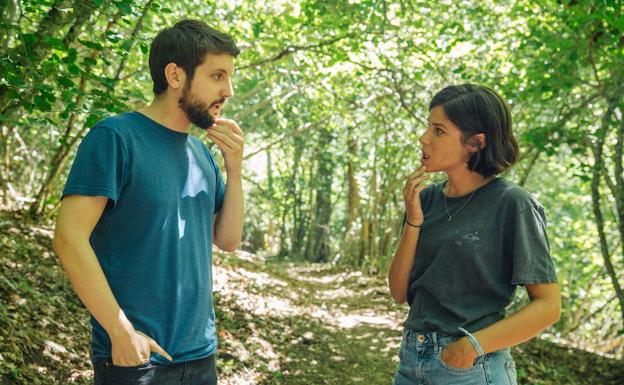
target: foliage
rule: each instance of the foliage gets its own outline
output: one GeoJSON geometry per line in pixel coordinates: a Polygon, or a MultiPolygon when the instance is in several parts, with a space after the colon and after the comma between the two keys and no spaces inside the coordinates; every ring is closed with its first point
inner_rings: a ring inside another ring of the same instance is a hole
{"type": "Polygon", "coordinates": [[[245,249],[288,261],[329,262],[384,275],[399,235],[403,207],[400,192],[405,176],[419,164],[418,137],[425,125],[429,98],[445,84],[471,81],[492,86],[510,103],[522,149],[522,160],[504,176],[532,191],[546,207],[553,256],[557,262],[564,303],[562,320],[548,331],[551,337],[608,354],[621,355],[624,348],[624,277],[624,174],[622,167],[624,132],[624,8],[621,0],[566,0],[462,1],[289,1],[254,2],[90,0],[0,1],[0,203],[2,210],[21,210],[36,218],[54,218],[73,152],[88,129],[103,116],[137,108],[151,100],[151,82],[147,68],[148,45],[157,31],[181,17],[198,17],[233,35],[243,50],[237,62],[236,94],[227,106],[226,115],[238,121],[246,134],[245,186],[247,203],[245,249]]]}

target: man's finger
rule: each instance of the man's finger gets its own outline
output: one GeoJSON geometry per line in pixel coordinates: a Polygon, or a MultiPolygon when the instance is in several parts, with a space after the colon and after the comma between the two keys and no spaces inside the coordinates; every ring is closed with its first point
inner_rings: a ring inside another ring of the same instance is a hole
{"type": "Polygon", "coordinates": [[[244,143],[244,138],[240,135],[234,132],[234,131],[227,127],[215,125],[215,126],[210,127],[207,131],[208,133],[212,132],[213,133],[220,133],[234,141],[238,143],[244,143]]]}
{"type": "Polygon", "coordinates": [[[223,118],[219,118],[215,120],[216,125],[217,124],[221,124],[225,125],[229,127],[235,132],[240,135],[243,135],[243,131],[240,128],[236,123],[235,121],[228,119],[223,118]]]}
{"type": "Polygon", "coordinates": [[[221,149],[225,151],[229,151],[235,148],[234,144],[230,142],[226,142],[226,140],[222,137],[216,135],[212,133],[208,133],[207,135],[209,139],[213,140],[219,147],[221,149]]]}
{"type": "Polygon", "coordinates": [[[172,361],[172,357],[161,347],[152,339],[150,339],[150,351],[157,353],[166,358],[167,360],[172,361]]]}

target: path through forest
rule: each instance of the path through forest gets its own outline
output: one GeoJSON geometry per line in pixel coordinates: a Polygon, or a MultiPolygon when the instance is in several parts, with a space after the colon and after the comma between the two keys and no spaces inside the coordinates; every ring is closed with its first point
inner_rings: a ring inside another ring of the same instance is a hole
{"type": "MultiPolygon", "coordinates": [[[[390,384],[397,364],[397,353],[401,335],[401,322],[407,313],[407,307],[392,303],[383,276],[372,276],[327,265],[292,264],[265,259],[245,252],[232,254],[214,253],[214,278],[215,306],[220,343],[217,363],[222,385],[282,385],[360,384],[377,385],[390,384]]],[[[0,214],[0,385],[92,384],[92,373],[89,357],[90,330],[87,312],[74,293],[50,246],[52,228],[12,214],[0,214]]],[[[622,362],[536,339],[513,349],[521,384],[540,385],[624,385],[624,366],[622,362]]]]}

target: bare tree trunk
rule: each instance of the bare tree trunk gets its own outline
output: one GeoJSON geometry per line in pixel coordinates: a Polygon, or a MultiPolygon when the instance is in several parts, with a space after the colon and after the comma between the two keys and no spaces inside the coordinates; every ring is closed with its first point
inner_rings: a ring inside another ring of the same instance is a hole
{"type": "Polygon", "coordinates": [[[606,237],[604,220],[602,212],[601,203],[600,182],[602,174],[604,160],[603,155],[605,139],[607,136],[613,114],[618,102],[611,102],[603,117],[601,126],[596,135],[596,143],[593,151],[595,160],[591,185],[593,209],[600,240],[601,251],[606,268],[618,298],[622,315],[622,319],[624,322],[624,292],[621,287],[611,259],[608,242],[606,237]]]}
{"type": "Polygon", "coordinates": [[[302,148],[303,144],[300,138],[295,137],[294,139],[295,150],[293,154],[293,173],[291,185],[291,194],[293,198],[293,203],[291,244],[290,254],[298,258],[301,257],[301,253],[304,243],[305,227],[303,221],[303,202],[301,190],[296,187],[300,184],[298,182],[304,180],[303,174],[304,174],[301,164],[301,158],[303,154],[302,148]],[[302,177],[298,176],[301,171],[302,177]]]}
{"type": "MultiPolygon", "coordinates": [[[[267,180],[268,184],[268,194],[269,204],[271,208],[270,212],[273,213],[275,212],[274,207],[274,201],[273,196],[274,192],[273,181],[273,170],[272,153],[270,149],[268,149],[266,155],[267,180]]],[[[269,243],[274,238],[275,226],[274,216],[269,214],[268,232],[267,236],[269,243]]],[[[266,241],[264,246],[266,247],[266,241]]]]}
{"type": "Polygon", "coordinates": [[[330,255],[330,227],[332,210],[331,199],[334,167],[335,163],[329,150],[333,138],[331,132],[326,128],[322,128],[318,148],[321,150],[317,152],[317,169],[314,181],[316,192],[316,197],[313,212],[313,220],[309,230],[309,238],[308,246],[306,250],[306,260],[314,262],[327,262],[330,255]]]}
{"type": "Polygon", "coordinates": [[[617,137],[613,160],[614,160],[615,173],[616,191],[614,191],[615,201],[617,212],[617,221],[619,226],[620,242],[622,256],[624,259],[624,168],[623,164],[624,140],[624,118],[621,118],[619,126],[617,130],[617,137]]]}
{"type": "Polygon", "coordinates": [[[348,237],[348,235],[358,214],[360,196],[359,195],[359,186],[356,179],[357,171],[357,167],[355,159],[357,159],[358,149],[358,145],[357,141],[353,136],[353,127],[348,126],[348,131],[347,172],[348,194],[347,213],[345,225],[345,237],[348,237]]]}

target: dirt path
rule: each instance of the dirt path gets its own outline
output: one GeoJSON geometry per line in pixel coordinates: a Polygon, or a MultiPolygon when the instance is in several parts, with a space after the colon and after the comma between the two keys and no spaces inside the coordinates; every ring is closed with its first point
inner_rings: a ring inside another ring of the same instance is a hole
{"type": "MultiPolygon", "coordinates": [[[[401,324],[408,311],[407,307],[394,304],[391,300],[384,279],[380,277],[369,277],[359,272],[347,272],[325,265],[293,265],[265,262],[257,257],[243,254],[238,256],[228,255],[215,258],[215,304],[220,340],[219,355],[221,380],[224,385],[278,384],[307,385],[333,384],[348,385],[352,384],[383,385],[391,383],[398,360],[398,348],[401,337],[401,324]]],[[[584,385],[588,384],[624,385],[624,364],[580,350],[560,346],[543,340],[534,340],[511,349],[518,368],[519,385],[584,385]]]]}
{"type": "Polygon", "coordinates": [[[215,266],[216,309],[221,339],[220,351],[221,359],[225,361],[222,377],[225,384],[390,384],[396,365],[401,333],[400,323],[407,309],[392,304],[383,280],[370,278],[358,272],[339,272],[326,265],[300,266],[270,264],[266,265],[250,256],[237,260],[230,256],[227,261],[228,267],[215,266]]]}
{"type": "MultiPolygon", "coordinates": [[[[392,304],[383,278],[374,278],[324,265],[293,265],[264,261],[259,257],[242,253],[223,255],[218,252],[215,256],[214,278],[215,306],[220,343],[217,363],[222,385],[338,384],[343,385],[356,384],[379,385],[390,384],[396,366],[401,324],[408,307],[392,304]]],[[[51,229],[0,213],[0,385],[41,385],[92,384],[92,370],[89,358],[90,329],[87,311],[77,298],[50,247],[51,229]]],[[[580,350],[562,347],[545,341],[535,340],[513,349],[521,384],[540,385],[624,385],[624,363],[580,350]]]]}

